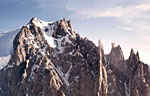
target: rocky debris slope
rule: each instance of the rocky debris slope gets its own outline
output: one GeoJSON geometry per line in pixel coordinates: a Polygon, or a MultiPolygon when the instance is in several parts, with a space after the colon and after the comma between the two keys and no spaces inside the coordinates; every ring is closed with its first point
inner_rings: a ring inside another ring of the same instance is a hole
{"type": "Polygon", "coordinates": [[[53,23],[40,20],[36,18],[32,18],[27,25],[22,27],[22,28],[16,36],[13,42],[13,52],[10,59],[8,63],[4,68],[0,70],[0,96],[149,96],[149,84],[150,76],[149,69],[148,65],[141,62],[138,54],[139,53],[135,54],[132,49],[130,56],[128,60],[125,60],[120,46],[116,47],[113,43],[111,53],[105,56],[104,51],[101,41],[98,42],[98,47],[91,41],[86,38],[83,38],[72,29],[71,21],[68,21],[64,19],[53,23]]]}

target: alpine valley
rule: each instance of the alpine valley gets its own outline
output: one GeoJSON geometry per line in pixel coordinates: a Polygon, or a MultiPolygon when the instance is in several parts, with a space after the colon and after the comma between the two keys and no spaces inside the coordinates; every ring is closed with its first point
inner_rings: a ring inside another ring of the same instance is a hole
{"type": "Polygon", "coordinates": [[[130,55],[128,59],[124,59],[123,53],[120,45],[116,46],[113,42],[111,52],[105,55],[102,43],[99,39],[98,43],[98,47],[91,41],[87,38],[82,37],[72,29],[72,25],[70,20],[65,20],[65,19],[54,22],[46,22],[41,20],[37,18],[32,18],[28,24],[20,29],[10,32],[0,33],[0,83],[0,96],[150,96],[150,70],[148,65],[140,61],[139,53],[131,49],[130,55]]]}

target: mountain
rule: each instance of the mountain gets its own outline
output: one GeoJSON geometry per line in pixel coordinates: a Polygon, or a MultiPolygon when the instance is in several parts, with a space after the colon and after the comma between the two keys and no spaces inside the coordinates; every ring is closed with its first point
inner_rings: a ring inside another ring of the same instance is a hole
{"type": "Polygon", "coordinates": [[[13,41],[16,35],[20,30],[18,29],[13,31],[0,33],[0,69],[4,67],[8,62],[11,56],[13,48],[13,41]]]}
{"type": "Polygon", "coordinates": [[[135,53],[133,49],[131,50],[129,58],[125,61],[120,45],[116,46],[113,42],[111,52],[108,54],[104,54],[104,51],[102,43],[99,39],[98,46],[97,46],[91,41],[87,38],[83,38],[73,30],[70,20],[65,20],[65,19],[54,22],[46,22],[36,18],[32,18],[29,23],[21,28],[15,37],[12,43],[14,45],[10,49],[6,49],[7,52],[11,52],[11,56],[9,61],[7,65],[0,70],[0,96],[150,96],[150,71],[148,65],[140,61],[139,52],[135,53]],[[12,51],[9,50],[12,48],[12,51]]]}

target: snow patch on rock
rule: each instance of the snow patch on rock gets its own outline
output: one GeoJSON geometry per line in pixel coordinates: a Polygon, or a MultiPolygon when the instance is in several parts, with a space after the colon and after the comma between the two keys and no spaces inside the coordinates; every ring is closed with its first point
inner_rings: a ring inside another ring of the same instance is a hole
{"type": "MultiPolygon", "coordinates": [[[[41,20],[37,18],[33,18],[32,23],[39,27],[41,29],[44,34],[44,37],[46,41],[47,39],[47,43],[51,46],[49,47],[56,48],[57,48],[59,52],[59,53],[63,53],[64,52],[64,48],[63,45],[65,45],[67,43],[73,43],[68,39],[70,38],[74,38],[70,33],[68,30],[70,29],[69,26],[66,30],[66,31],[68,34],[62,37],[60,36],[61,37],[57,36],[60,38],[56,38],[52,37],[53,33],[56,31],[57,27],[57,23],[55,21],[54,23],[50,22],[46,22],[41,20]]],[[[27,26],[27,27],[31,25],[30,22],[27,26]]]]}
{"type": "MultiPolygon", "coordinates": [[[[72,67],[72,64],[70,64],[70,67],[66,73],[63,73],[60,67],[56,67],[49,59],[49,61],[52,66],[56,71],[59,75],[60,77],[64,82],[67,87],[71,86],[70,85],[69,81],[68,81],[72,67]]],[[[50,66],[49,67],[50,69],[50,66]]]]}
{"type": "Polygon", "coordinates": [[[50,47],[55,48],[56,46],[55,41],[54,43],[54,38],[51,36],[49,36],[44,33],[44,36],[50,46],[50,47]]]}
{"type": "Polygon", "coordinates": [[[69,36],[70,36],[68,33],[67,35],[61,38],[56,39],[55,37],[54,41],[55,40],[56,47],[59,51],[59,53],[63,53],[65,48],[66,43],[71,43],[69,44],[73,43],[69,40],[69,36]]]}
{"type": "Polygon", "coordinates": [[[55,66],[55,68],[59,75],[63,80],[65,83],[67,87],[71,85],[70,84],[68,80],[70,75],[70,72],[72,68],[72,64],[71,63],[70,67],[66,73],[65,75],[63,72],[62,72],[60,67],[56,68],[55,66]]]}
{"type": "Polygon", "coordinates": [[[125,88],[125,92],[126,96],[131,96],[130,90],[127,86],[126,81],[124,84],[125,88]]]}

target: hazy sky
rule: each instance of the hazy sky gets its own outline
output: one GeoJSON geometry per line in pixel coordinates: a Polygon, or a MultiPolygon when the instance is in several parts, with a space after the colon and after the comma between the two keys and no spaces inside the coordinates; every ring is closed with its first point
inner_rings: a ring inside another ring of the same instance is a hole
{"type": "Polygon", "coordinates": [[[143,61],[150,64],[150,0],[1,0],[0,5],[0,32],[8,31],[20,28],[24,25],[26,25],[32,17],[36,17],[46,21],[55,21],[63,18],[64,17],[71,20],[73,25],[73,29],[78,33],[80,33],[83,37],[87,37],[95,43],[96,43],[99,38],[103,43],[105,51],[105,53],[109,53],[111,48],[111,43],[114,42],[121,45],[124,54],[126,58],[128,58],[130,51],[132,47],[135,51],[139,51],[140,56],[142,61],[143,61]]]}

